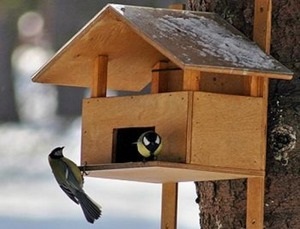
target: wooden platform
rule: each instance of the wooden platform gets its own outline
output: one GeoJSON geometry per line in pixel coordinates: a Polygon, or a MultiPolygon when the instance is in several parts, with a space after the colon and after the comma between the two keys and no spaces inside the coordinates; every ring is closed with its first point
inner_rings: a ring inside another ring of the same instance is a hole
{"type": "MultiPolygon", "coordinates": [[[[222,180],[235,179],[264,176],[264,171],[236,169],[197,165],[181,163],[176,163],[157,161],[152,161],[150,162],[139,162],[117,163],[110,164],[88,165],[86,166],[85,171],[87,171],[89,176],[101,178],[115,179],[136,181],[154,183],[167,183],[174,182],[197,181],[222,180]]],[[[84,169],[81,165],[80,170],[84,169]]]]}

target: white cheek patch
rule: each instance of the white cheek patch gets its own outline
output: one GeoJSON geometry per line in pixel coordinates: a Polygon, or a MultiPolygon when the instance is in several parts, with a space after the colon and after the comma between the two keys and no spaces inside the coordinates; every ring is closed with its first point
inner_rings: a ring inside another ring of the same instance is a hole
{"type": "Polygon", "coordinates": [[[143,140],[143,144],[146,146],[148,146],[150,143],[146,137],[144,137],[143,140]]]}
{"type": "Polygon", "coordinates": [[[159,136],[157,136],[155,142],[156,144],[160,144],[161,140],[159,136]]]}

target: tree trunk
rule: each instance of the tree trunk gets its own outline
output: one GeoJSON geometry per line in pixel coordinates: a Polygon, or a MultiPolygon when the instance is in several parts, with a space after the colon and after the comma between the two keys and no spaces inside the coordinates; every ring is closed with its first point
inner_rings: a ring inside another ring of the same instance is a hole
{"type": "MultiPolygon", "coordinates": [[[[271,54],[281,62],[294,71],[295,75],[293,81],[273,80],[270,81],[268,120],[268,134],[265,193],[265,203],[264,228],[284,229],[287,228],[300,228],[300,175],[300,157],[297,152],[300,146],[296,142],[296,136],[299,135],[299,128],[300,118],[298,114],[300,110],[300,87],[298,82],[300,75],[300,4],[299,0],[273,0],[271,54]]],[[[246,184],[245,180],[234,180],[230,181],[204,182],[196,182],[197,192],[198,196],[197,200],[200,210],[200,222],[201,228],[246,228],[246,184]]],[[[250,38],[252,37],[253,17],[253,0],[242,1],[236,0],[201,0],[197,1],[189,1],[190,7],[197,10],[213,11],[217,12],[250,38]]]]}
{"type": "Polygon", "coordinates": [[[11,28],[11,24],[9,23],[11,18],[8,12],[3,11],[2,12],[0,8],[0,67],[0,122],[11,121],[19,121],[19,119],[16,107],[16,103],[13,84],[13,78],[11,68],[11,54],[13,50],[16,35],[16,31],[11,28]]]}

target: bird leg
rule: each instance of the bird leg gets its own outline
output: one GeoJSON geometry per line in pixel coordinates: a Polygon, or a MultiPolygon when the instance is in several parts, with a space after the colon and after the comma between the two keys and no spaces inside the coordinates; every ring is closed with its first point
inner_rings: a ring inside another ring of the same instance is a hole
{"type": "Polygon", "coordinates": [[[81,176],[83,177],[85,175],[89,175],[88,171],[87,173],[86,171],[87,161],[85,161],[83,166],[82,167],[81,176]]]}

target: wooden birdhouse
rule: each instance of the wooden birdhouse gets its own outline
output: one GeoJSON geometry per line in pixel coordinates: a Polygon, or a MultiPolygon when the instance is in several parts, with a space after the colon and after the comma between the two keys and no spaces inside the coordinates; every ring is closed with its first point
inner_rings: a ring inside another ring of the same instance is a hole
{"type": "MultiPolygon", "coordinates": [[[[163,208],[174,211],[176,205],[176,183],[183,181],[196,181],[249,178],[248,194],[255,199],[263,197],[263,183],[266,155],[266,134],[268,79],[291,79],[293,73],[266,53],[255,43],[251,41],[216,14],[199,12],[118,5],[107,5],[52,58],[33,78],[33,82],[79,87],[91,88],[91,98],[83,99],[82,112],[82,143],[81,156],[82,164],[86,162],[91,175],[97,177],[159,183],[163,183],[163,204],[163,208]],[[141,133],[147,130],[155,130],[163,138],[163,150],[157,161],[141,162],[133,144],[141,133]],[[122,91],[139,91],[150,86],[150,94],[107,97],[107,89],[122,91]]],[[[250,208],[257,206],[262,209],[263,205],[261,198],[259,204],[248,202],[248,220],[256,220],[256,227],[263,218],[250,208]]],[[[174,218],[163,214],[162,228],[175,228],[174,218]]],[[[269,37],[261,38],[257,34],[258,43],[264,48],[263,41],[268,41],[269,37]]]]}

